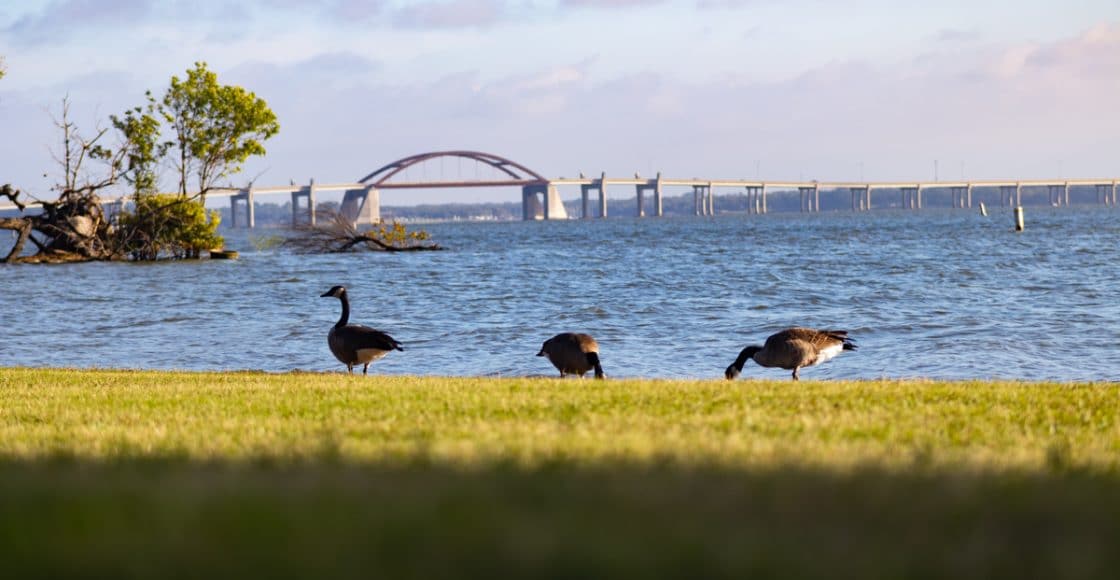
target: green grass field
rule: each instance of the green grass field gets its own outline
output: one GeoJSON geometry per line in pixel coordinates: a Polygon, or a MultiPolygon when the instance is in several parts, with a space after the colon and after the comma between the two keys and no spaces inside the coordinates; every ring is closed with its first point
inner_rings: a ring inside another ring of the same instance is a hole
{"type": "Polygon", "coordinates": [[[177,577],[220,576],[432,578],[446,576],[539,576],[810,577],[1114,578],[1120,568],[1120,385],[983,382],[864,381],[859,382],[584,380],[348,376],[333,374],[189,373],[0,369],[0,568],[6,577],[177,577]]]}

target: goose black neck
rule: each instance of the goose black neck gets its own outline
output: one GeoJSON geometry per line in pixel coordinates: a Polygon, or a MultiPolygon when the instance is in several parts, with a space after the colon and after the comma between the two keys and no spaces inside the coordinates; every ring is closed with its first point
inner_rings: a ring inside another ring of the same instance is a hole
{"type": "Polygon", "coordinates": [[[348,322],[350,311],[348,299],[346,293],[341,293],[338,297],[341,303],[341,315],[339,320],[334,327],[344,327],[348,322]]]}
{"type": "Polygon", "coordinates": [[[734,367],[740,371],[742,370],[747,360],[753,359],[754,355],[762,349],[757,346],[748,346],[742,350],[733,364],[734,367]]]}

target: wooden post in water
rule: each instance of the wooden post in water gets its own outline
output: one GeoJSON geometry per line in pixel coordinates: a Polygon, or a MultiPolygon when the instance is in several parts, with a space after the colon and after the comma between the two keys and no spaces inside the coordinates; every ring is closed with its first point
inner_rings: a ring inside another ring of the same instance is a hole
{"type": "Polygon", "coordinates": [[[1024,230],[1024,211],[1022,205],[1017,205],[1014,209],[1015,231],[1020,232],[1024,230]]]}
{"type": "Polygon", "coordinates": [[[988,214],[984,203],[984,202],[979,202],[980,215],[986,218],[988,214]]]}

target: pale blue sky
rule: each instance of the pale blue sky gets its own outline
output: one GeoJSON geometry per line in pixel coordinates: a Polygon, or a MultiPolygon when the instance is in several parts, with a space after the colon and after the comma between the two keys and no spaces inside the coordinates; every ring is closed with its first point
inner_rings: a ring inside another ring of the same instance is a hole
{"type": "MultiPolygon", "coordinates": [[[[238,2],[119,0],[3,1],[0,5],[0,49],[9,73],[0,83],[0,178],[43,196],[53,181],[49,149],[56,139],[48,111],[67,93],[83,126],[140,102],[146,89],[160,92],[196,60],[206,60],[223,82],[241,84],[266,99],[281,117],[282,133],[267,144],[269,158],[253,162],[235,184],[258,175],[258,183],[350,181],[395,158],[436,149],[475,149],[508,156],[546,174],[664,172],[668,175],[730,177],[788,178],[855,179],[861,168],[868,179],[927,179],[937,158],[944,175],[979,177],[1111,176],[1120,174],[1120,4],[1111,0],[1052,1],[722,0],[466,0],[407,2],[383,0],[249,0],[238,2]]],[[[516,192],[426,192],[385,204],[442,199],[516,199],[516,192]]]]}

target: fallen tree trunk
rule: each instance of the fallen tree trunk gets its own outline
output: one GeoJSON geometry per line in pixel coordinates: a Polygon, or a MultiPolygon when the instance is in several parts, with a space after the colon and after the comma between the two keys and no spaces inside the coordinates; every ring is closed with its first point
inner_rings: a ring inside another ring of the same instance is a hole
{"type": "MultiPolygon", "coordinates": [[[[0,263],[57,263],[81,261],[109,260],[119,257],[112,240],[110,224],[105,220],[100,201],[92,191],[65,191],[56,202],[42,202],[43,213],[10,218],[0,218],[0,228],[16,232],[17,238],[12,248],[0,263]],[[36,247],[36,254],[22,255],[29,239],[36,247]],[[37,239],[33,233],[37,231],[43,239],[37,239]]],[[[19,191],[7,185],[0,187],[0,196],[7,198],[22,212],[26,210],[26,204],[21,201],[19,191]]]]}

